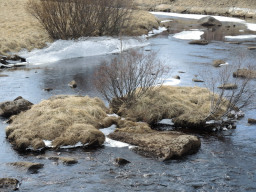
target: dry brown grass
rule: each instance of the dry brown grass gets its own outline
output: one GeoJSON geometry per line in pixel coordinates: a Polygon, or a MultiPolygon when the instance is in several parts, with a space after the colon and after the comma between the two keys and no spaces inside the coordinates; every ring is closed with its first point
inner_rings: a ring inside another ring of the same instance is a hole
{"type": "Polygon", "coordinates": [[[25,5],[28,0],[12,0],[8,1],[4,0],[0,0],[0,41],[0,54],[6,55],[10,52],[17,52],[24,48],[31,50],[34,48],[40,48],[44,47],[46,42],[50,42],[51,40],[48,35],[40,26],[37,20],[27,13],[25,9],[25,5]]]}
{"type": "MultiPolygon", "coordinates": [[[[138,99],[136,103],[130,106],[122,105],[119,109],[118,113],[127,118],[134,121],[142,121],[151,124],[157,123],[159,120],[167,118],[173,119],[174,123],[178,126],[188,126],[193,127],[203,126],[206,118],[210,111],[211,103],[211,96],[209,92],[206,88],[192,87],[178,87],[164,86],[147,95],[138,99]]],[[[218,112],[217,116],[221,115],[225,111],[225,107],[222,107],[218,112]]]]}
{"type": "Polygon", "coordinates": [[[97,98],[90,98],[87,96],[83,97],[77,96],[63,96],[61,97],[55,97],[51,99],[42,101],[42,102],[34,106],[29,110],[14,117],[11,125],[6,128],[6,135],[9,140],[17,149],[22,150],[31,147],[34,149],[38,149],[44,147],[43,139],[53,141],[53,146],[58,147],[68,145],[73,145],[79,142],[90,145],[102,145],[106,137],[101,132],[97,130],[101,126],[99,122],[106,117],[106,113],[107,109],[102,101],[97,98]]]}

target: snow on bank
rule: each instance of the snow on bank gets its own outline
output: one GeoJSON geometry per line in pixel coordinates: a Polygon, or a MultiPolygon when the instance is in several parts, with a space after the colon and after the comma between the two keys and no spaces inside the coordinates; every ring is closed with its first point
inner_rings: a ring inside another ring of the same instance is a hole
{"type": "MultiPolygon", "coordinates": [[[[166,16],[171,17],[179,18],[194,19],[198,20],[209,15],[204,15],[192,14],[183,14],[179,13],[155,12],[151,12],[151,14],[156,15],[166,16]]],[[[250,23],[246,23],[246,21],[238,18],[230,17],[220,16],[216,16],[210,15],[210,17],[211,16],[218,20],[222,22],[233,22],[242,23],[246,25],[248,29],[252,31],[256,31],[256,24],[250,23]]]]}
{"type": "Polygon", "coordinates": [[[84,39],[74,40],[58,40],[50,44],[46,48],[34,50],[30,52],[21,52],[19,55],[26,58],[29,63],[35,64],[39,64],[53,62],[65,59],[90,56],[103,55],[109,54],[116,53],[120,52],[121,50],[125,50],[136,47],[140,47],[145,46],[149,44],[147,41],[145,36],[141,37],[137,37],[135,38],[129,37],[116,38],[110,37],[92,37],[84,39]]]}
{"type": "Polygon", "coordinates": [[[179,33],[177,33],[174,35],[173,36],[174,38],[186,40],[200,40],[202,35],[205,33],[202,31],[198,31],[192,30],[194,31],[183,31],[179,33]]]}
{"type": "Polygon", "coordinates": [[[115,128],[116,130],[116,125],[113,125],[107,128],[100,129],[101,133],[102,131],[103,133],[106,137],[104,144],[105,146],[110,147],[116,147],[121,148],[125,147],[131,148],[135,147],[131,145],[126,143],[114,140],[111,139],[106,136],[108,135],[113,132],[114,132],[115,128]]]}
{"type": "Polygon", "coordinates": [[[225,36],[225,40],[228,41],[244,41],[242,42],[247,41],[256,41],[256,35],[239,35],[237,36],[225,36]]]}
{"type": "Polygon", "coordinates": [[[161,33],[167,30],[167,28],[163,27],[159,27],[158,29],[154,29],[148,33],[149,34],[145,36],[147,37],[150,37],[161,33]]]}

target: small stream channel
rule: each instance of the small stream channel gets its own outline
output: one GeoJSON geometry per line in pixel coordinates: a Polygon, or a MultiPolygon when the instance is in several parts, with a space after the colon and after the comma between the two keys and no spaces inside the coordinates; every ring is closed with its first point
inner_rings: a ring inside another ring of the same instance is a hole
{"type": "MultiPolygon", "coordinates": [[[[250,106],[244,109],[246,116],[237,122],[237,129],[220,132],[206,133],[194,133],[202,140],[202,146],[198,153],[176,160],[171,160],[164,162],[160,162],[153,159],[143,157],[126,148],[103,147],[97,150],[87,149],[63,149],[59,151],[61,156],[70,156],[78,159],[78,164],[68,166],[49,160],[36,158],[37,154],[20,154],[16,152],[5,138],[5,126],[4,119],[0,119],[0,177],[14,177],[21,181],[20,191],[55,192],[72,191],[76,192],[89,191],[150,191],[154,192],[185,191],[256,191],[256,125],[247,124],[247,118],[256,118],[256,110],[250,106]],[[44,167],[36,174],[31,174],[7,165],[8,162],[25,161],[44,163],[44,167]],[[123,167],[116,166],[113,162],[116,157],[122,157],[132,162],[123,167]]],[[[109,60],[117,55],[104,55],[62,60],[56,62],[39,65],[31,65],[25,70],[2,71],[9,77],[0,77],[0,102],[15,99],[19,95],[34,103],[39,103],[42,99],[46,99],[53,95],[60,94],[77,94],[102,97],[96,91],[92,82],[94,72],[104,60],[109,60]],[[74,79],[78,85],[78,89],[70,89],[67,84],[74,79]],[[54,89],[49,92],[42,90],[46,88],[54,89]]],[[[165,33],[149,39],[149,45],[140,49],[147,51],[156,51],[159,58],[172,68],[170,76],[179,75],[181,79],[178,86],[205,86],[191,81],[194,76],[206,71],[214,76],[219,69],[212,66],[212,61],[216,59],[223,59],[232,65],[240,53],[246,54],[246,58],[250,61],[256,61],[256,52],[247,50],[248,44],[256,46],[256,41],[239,44],[230,44],[223,41],[223,37],[231,34],[227,27],[214,31],[210,31],[204,28],[204,37],[212,42],[205,46],[189,45],[187,40],[176,39],[171,34],[200,27],[186,20],[187,24],[176,22],[169,34],[165,33]],[[177,73],[181,71],[186,73],[177,73]]],[[[45,151],[45,156],[57,155],[57,151],[45,151]]],[[[234,30],[233,35],[240,34],[239,30],[234,30]]],[[[252,83],[255,89],[255,79],[252,83]]]]}

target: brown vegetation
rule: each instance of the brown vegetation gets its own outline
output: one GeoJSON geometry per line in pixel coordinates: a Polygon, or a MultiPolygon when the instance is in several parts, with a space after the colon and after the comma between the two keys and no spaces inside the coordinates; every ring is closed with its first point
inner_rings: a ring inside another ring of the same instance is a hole
{"type": "Polygon", "coordinates": [[[100,120],[106,117],[106,112],[107,110],[103,102],[96,98],[90,98],[87,96],[83,97],[79,96],[57,96],[33,106],[31,109],[12,118],[13,122],[6,129],[6,135],[9,141],[19,150],[26,150],[27,148],[38,149],[45,147],[43,140],[47,140],[52,141],[52,145],[57,148],[61,146],[74,145],[80,142],[84,145],[91,146],[103,145],[105,138],[104,134],[96,129],[100,128],[100,120]]]}
{"type": "MultiPolygon", "coordinates": [[[[117,108],[112,110],[123,116],[134,121],[142,121],[147,123],[152,124],[156,123],[162,119],[167,119],[165,118],[173,119],[174,125],[193,128],[199,127],[203,128],[206,120],[206,116],[209,114],[211,106],[211,101],[210,92],[206,88],[192,87],[181,87],[161,86],[163,87],[151,90],[148,94],[141,97],[137,100],[137,102],[129,106],[124,104],[117,108]]],[[[226,110],[224,106],[218,110],[215,114],[215,118],[220,117],[222,113],[226,110]]]]}
{"type": "Polygon", "coordinates": [[[132,1],[114,0],[67,0],[63,1],[49,0],[39,1],[29,0],[27,4],[28,10],[42,25],[53,39],[77,39],[81,37],[93,36],[114,35],[119,35],[123,29],[124,25],[128,23],[131,12],[132,1]]]}

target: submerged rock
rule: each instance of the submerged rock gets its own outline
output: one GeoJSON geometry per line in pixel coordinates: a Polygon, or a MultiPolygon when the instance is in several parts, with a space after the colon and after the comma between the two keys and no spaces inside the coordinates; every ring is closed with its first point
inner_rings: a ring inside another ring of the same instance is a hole
{"type": "Polygon", "coordinates": [[[213,17],[209,16],[205,16],[207,17],[204,17],[198,20],[198,23],[203,26],[209,27],[214,26],[221,26],[222,24],[221,22],[213,17]]]}
{"type": "Polygon", "coordinates": [[[23,162],[13,162],[15,163],[10,163],[11,166],[12,164],[12,166],[26,170],[29,172],[33,172],[34,173],[38,171],[38,169],[40,169],[44,167],[44,164],[39,163],[23,162]]]}
{"type": "Polygon", "coordinates": [[[174,79],[180,79],[180,76],[176,75],[177,76],[173,76],[174,79]]]}
{"type": "Polygon", "coordinates": [[[127,160],[119,157],[120,158],[116,158],[115,161],[115,163],[120,166],[125,165],[131,162],[127,160]]]}
{"type": "Polygon", "coordinates": [[[30,102],[26,100],[19,96],[13,101],[8,101],[0,103],[0,116],[7,117],[7,118],[11,116],[27,110],[30,109],[33,104],[30,102]]]}
{"type": "Polygon", "coordinates": [[[53,156],[47,158],[50,160],[59,161],[61,161],[63,164],[70,165],[78,163],[78,160],[74,158],[68,157],[53,156]]]}
{"type": "Polygon", "coordinates": [[[217,87],[220,89],[224,89],[229,90],[236,89],[239,87],[235,84],[224,84],[217,87]]]}
{"type": "Polygon", "coordinates": [[[193,78],[192,81],[195,82],[204,82],[204,81],[199,79],[193,78]]]}
{"type": "Polygon", "coordinates": [[[166,160],[184,156],[190,154],[192,154],[198,151],[201,145],[200,139],[198,137],[177,132],[160,132],[151,130],[153,132],[145,133],[137,133],[118,131],[110,134],[109,137],[112,139],[120,141],[131,144],[137,146],[133,150],[145,156],[156,158],[162,160],[166,160]]]}
{"type": "Polygon", "coordinates": [[[77,84],[75,80],[72,80],[68,85],[70,86],[68,87],[75,88],[77,87],[77,84]]]}
{"type": "Polygon", "coordinates": [[[202,45],[206,45],[210,43],[206,40],[193,40],[189,42],[189,44],[202,45]]]}
{"type": "Polygon", "coordinates": [[[4,191],[2,192],[7,191],[5,192],[12,190],[18,190],[20,183],[17,179],[11,178],[0,178],[0,191],[4,191]]]}
{"type": "Polygon", "coordinates": [[[256,124],[256,119],[248,118],[248,123],[251,124],[256,124]]]}

